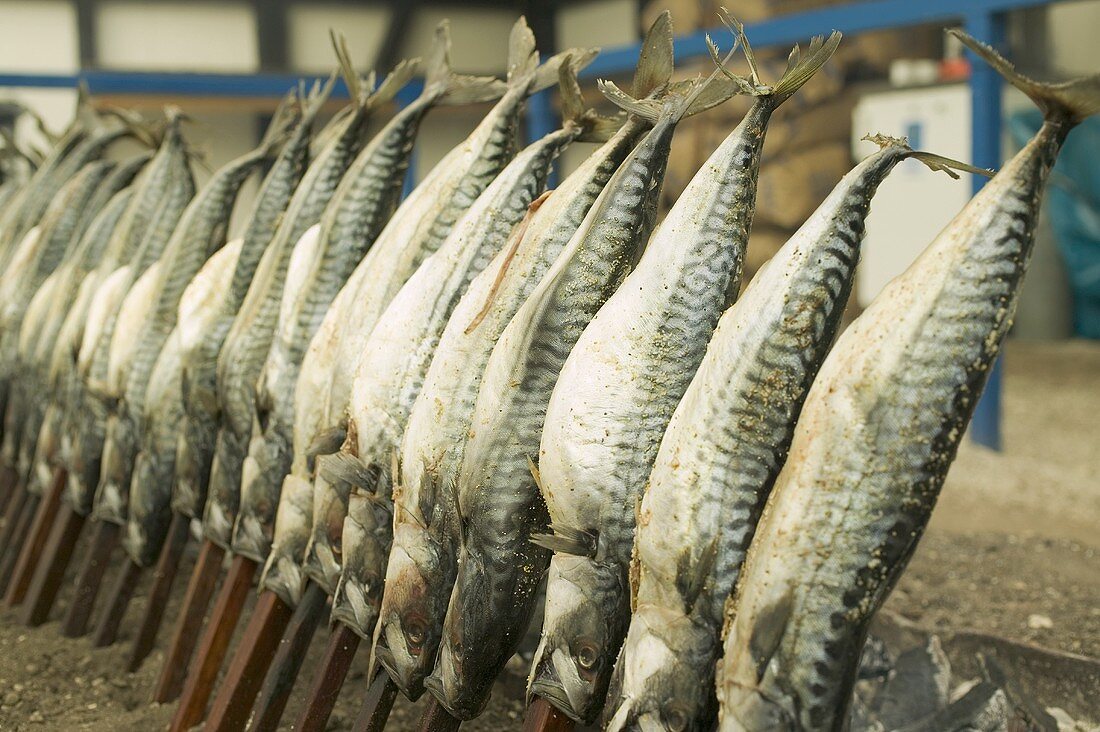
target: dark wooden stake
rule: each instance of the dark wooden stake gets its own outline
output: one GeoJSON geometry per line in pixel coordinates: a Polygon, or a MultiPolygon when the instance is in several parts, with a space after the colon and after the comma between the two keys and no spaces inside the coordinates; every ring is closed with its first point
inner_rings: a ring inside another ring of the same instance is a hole
{"type": "Polygon", "coordinates": [[[534,696],[525,716],[522,732],[571,732],[575,727],[574,721],[542,697],[534,696]]]}
{"type": "Polygon", "coordinates": [[[420,732],[453,732],[459,728],[462,721],[450,714],[437,699],[432,698],[420,721],[418,728],[420,732]]]}
{"type": "Polygon", "coordinates": [[[29,533],[23,545],[5,595],[5,603],[11,608],[23,602],[56,519],[61,505],[61,496],[67,480],[67,472],[62,468],[56,468],[51,481],[40,502],[29,533]]]}
{"type": "Polygon", "coordinates": [[[31,530],[42,497],[36,494],[27,494],[19,513],[12,525],[12,531],[9,537],[9,543],[0,557],[0,593],[5,595],[12,584],[17,562],[21,554],[21,550],[31,530]]]}
{"type": "Polygon", "coordinates": [[[202,721],[220,668],[247,597],[257,565],[255,561],[238,555],[233,560],[201,638],[198,653],[188,673],[177,712],[170,726],[171,732],[184,732],[202,721]]]}
{"type": "Polygon", "coordinates": [[[21,620],[25,625],[35,627],[45,622],[48,618],[61,585],[86,518],[76,513],[68,504],[62,506],[56,523],[45,548],[43,560],[34,576],[22,609],[21,620]]]}
{"type": "Polygon", "coordinates": [[[109,598],[108,603],[102,612],[92,634],[92,642],[94,647],[105,647],[111,645],[117,640],[118,632],[130,601],[135,591],[143,570],[141,566],[127,558],[117,578],[109,598]]]}
{"type": "Polygon", "coordinates": [[[376,675],[368,690],[362,706],[353,726],[353,732],[380,732],[384,729],[398,692],[398,687],[385,670],[380,670],[376,675]]]}
{"type": "Polygon", "coordinates": [[[338,623],[332,633],[321,666],[307,697],[305,708],[294,728],[299,732],[322,732],[326,724],[337,699],[342,685],[360,642],[360,637],[345,624],[338,623]]]}
{"type": "Polygon", "coordinates": [[[279,723],[314,633],[324,615],[327,595],[319,585],[309,582],[300,602],[295,609],[268,671],[252,713],[248,728],[249,732],[275,732],[279,723]]]}
{"type": "Polygon", "coordinates": [[[204,727],[205,732],[236,732],[244,728],[248,721],[250,710],[293,612],[292,608],[273,592],[265,591],[260,595],[251,617],[212,705],[204,727]]]}
{"type": "Polygon", "coordinates": [[[96,522],[93,536],[82,566],[76,580],[74,594],[69,608],[62,622],[61,631],[63,636],[73,638],[84,635],[88,629],[88,625],[102,581],[113,551],[119,540],[120,526],[110,522],[96,522]]]}
{"type": "Polygon", "coordinates": [[[136,672],[152,650],[162,621],[180,561],[190,535],[190,520],[182,514],[174,513],[153,577],[153,583],[148,597],[144,615],[126,667],[129,672],[136,672]]]}
{"type": "Polygon", "coordinates": [[[4,466],[0,468],[0,513],[4,513],[10,501],[14,495],[17,482],[17,474],[15,470],[9,466],[4,466]]]}
{"type": "Polygon", "coordinates": [[[153,702],[166,703],[179,697],[186,677],[196,638],[201,629],[208,605],[216,587],[225,550],[211,541],[204,541],[188,585],[179,619],[153,694],[153,702]]]}
{"type": "Polygon", "coordinates": [[[17,485],[13,490],[4,512],[2,528],[0,528],[0,560],[8,553],[7,548],[13,545],[13,535],[25,505],[31,495],[26,491],[17,485]]]}

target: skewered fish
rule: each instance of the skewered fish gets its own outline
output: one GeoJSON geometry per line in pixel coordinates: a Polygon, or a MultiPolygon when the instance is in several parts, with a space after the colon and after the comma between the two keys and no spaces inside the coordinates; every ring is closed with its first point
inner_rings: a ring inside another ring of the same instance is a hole
{"type": "Polygon", "coordinates": [[[902,141],[877,137],[884,147],[850,172],[804,225],[758,274],[737,302],[722,315],[702,361],[665,432],[639,509],[633,575],[634,609],[605,710],[610,730],[641,728],[713,729],[717,715],[713,670],[721,649],[720,634],[725,600],[732,591],[764,500],[782,464],[804,396],[836,335],[853,282],[866,217],[876,188],[897,163],[914,156],[939,169],[943,161],[912,150],[902,141]]]}
{"type": "Polygon", "coordinates": [[[956,35],[1042,108],[1046,121],[1034,138],[975,196],[907,271],[891,282],[838,341],[808,393],[786,463],[767,502],[728,611],[724,652],[717,671],[722,730],[841,730],[845,725],[857,664],[871,618],[894,586],[919,540],[987,376],[1013,319],[1020,283],[1029,261],[1043,188],[1060,147],[1074,125],[1100,109],[1100,75],[1061,84],[1042,84],[1022,77],[992,49],[957,31],[956,35]]]}
{"type": "MultiPolygon", "coordinates": [[[[631,153],[611,179],[564,250],[504,330],[488,361],[475,405],[471,431],[457,485],[458,570],[446,617],[440,652],[426,686],[450,713],[462,719],[478,715],[488,698],[491,684],[519,643],[534,609],[535,595],[550,554],[529,542],[532,535],[546,529],[546,511],[530,470],[550,393],[566,356],[587,323],[620,282],[651,231],[673,131],[683,117],[726,99],[733,92],[720,83],[711,89],[709,79],[678,86],[653,100],[633,100],[632,109],[653,123],[653,129],[631,153]]],[[[671,45],[655,38],[654,65],[642,74],[634,93],[644,96],[664,85],[671,72],[671,45]]],[[[360,526],[355,533],[363,537],[371,501],[365,496],[357,496],[349,508],[348,524],[360,526]]],[[[626,94],[604,83],[611,99],[630,99],[626,94]]]]}
{"type": "Polygon", "coordinates": [[[737,79],[757,97],[746,117],[700,168],[649,243],[640,262],[586,328],[564,364],[547,407],[538,461],[542,492],[555,534],[535,539],[555,552],[548,574],[543,633],[532,667],[530,691],[545,697],[572,718],[588,723],[594,721],[602,708],[614,661],[626,632],[630,614],[627,572],[634,535],[634,512],[668,421],[698,366],[722,310],[736,298],[741,282],[741,266],[755,209],[756,183],[769,117],[826,63],[839,44],[840,34],[814,39],[804,60],[795,49],[786,74],[773,87],[761,84],[747,40],[738,29],[752,72],[752,81],[737,79]]]}

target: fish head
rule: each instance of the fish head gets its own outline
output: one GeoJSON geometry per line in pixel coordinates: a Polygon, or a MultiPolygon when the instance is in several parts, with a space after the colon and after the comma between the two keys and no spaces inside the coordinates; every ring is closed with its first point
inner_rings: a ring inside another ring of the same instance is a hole
{"type": "Polygon", "coordinates": [[[642,605],[635,612],[614,672],[604,712],[607,730],[656,729],[680,732],[687,730],[710,730],[714,728],[717,702],[714,691],[715,658],[718,651],[718,630],[673,609],[661,606],[642,605]]]}
{"type": "Polygon", "coordinates": [[[447,611],[443,634],[433,672],[425,681],[425,686],[453,716],[465,719],[476,717],[487,704],[491,689],[500,667],[512,655],[515,645],[513,634],[500,623],[499,610],[492,603],[493,592],[491,571],[470,554],[466,556],[447,611]]]}
{"type": "Polygon", "coordinates": [[[440,544],[429,539],[415,543],[402,541],[399,534],[390,553],[385,590],[375,642],[375,657],[408,694],[419,695],[423,690],[424,679],[432,670],[441,638],[453,577],[453,572],[440,544]]]}
{"type": "Polygon", "coordinates": [[[543,633],[532,664],[529,693],[544,697],[572,718],[585,723],[593,722],[603,706],[616,656],[626,630],[629,616],[629,593],[624,568],[590,558],[558,553],[551,561],[547,587],[543,633]]]}

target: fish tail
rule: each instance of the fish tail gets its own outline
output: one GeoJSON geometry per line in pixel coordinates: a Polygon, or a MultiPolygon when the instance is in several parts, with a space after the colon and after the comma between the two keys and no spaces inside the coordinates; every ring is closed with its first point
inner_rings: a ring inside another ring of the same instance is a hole
{"type": "Polygon", "coordinates": [[[673,73],[673,31],[670,11],[664,10],[651,26],[642,42],[639,59],[632,82],[632,96],[637,99],[645,98],[667,87],[673,73]]]}
{"type": "Polygon", "coordinates": [[[302,107],[300,124],[310,126],[327,101],[335,85],[337,73],[333,72],[324,83],[315,82],[308,92],[300,91],[302,107]]]}
{"type": "Polygon", "coordinates": [[[1039,82],[1020,74],[1011,63],[990,46],[957,29],[948,31],[990,65],[1006,80],[1029,97],[1042,111],[1045,119],[1066,122],[1072,126],[1078,124],[1088,117],[1100,112],[1100,73],[1059,83],[1039,82]]]}
{"type": "Polygon", "coordinates": [[[605,142],[622,127],[625,118],[603,116],[585,105],[577,76],[577,69],[571,56],[567,56],[559,68],[559,83],[563,124],[572,123],[583,130],[577,139],[588,142],[605,142]]]}
{"type": "Polygon", "coordinates": [[[402,60],[386,76],[376,90],[370,94],[369,100],[372,105],[376,105],[388,102],[393,99],[404,86],[409,83],[420,69],[421,59],[414,58],[402,60]]]}
{"type": "Polygon", "coordinates": [[[832,56],[839,46],[843,34],[834,30],[827,39],[822,36],[813,37],[804,56],[799,45],[795,45],[788,57],[786,70],[778,82],[773,85],[767,85],[762,80],[753,50],[744,31],[744,25],[723,8],[719,14],[722,21],[735,35],[735,47],[740,44],[750,69],[750,78],[739,77],[726,70],[723,62],[719,61],[711,43],[711,54],[722,73],[728,78],[741,84],[743,91],[754,96],[772,98],[775,108],[786,101],[813,77],[832,56]]]}
{"type": "Polygon", "coordinates": [[[361,77],[354,67],[346,39],[342,34],[330,29],[330,37],[339,65],[341,74],[347,86],[353,104],[363,107],[368,105],[374,85],[374,71],[370,72],[366,78],[361,77]]]}
{"type": "Polygon", "coordinates": [[[559,69],[567,58],[572,58],[578,69],[583,68],[589,64],[599,52],[599,48],[575,48],[566,50],[556,54],[540,64],[540,57],[536,48],[534,35],[527,23],[525,17],[521,16],[514,25],[510,34],[507,82],[509,88],[519,87],[525,89],[529,95],[551,87],[559,82],[559,69]]]}
{"type": "Polygon", "coordinates": [[[425,64],[425,82],[424,95],[441,95],[436,103],[455,105],[493,101],[503,95],[508,86],[503,81],[489,76],[473,76],[454,73],[450,60],[451,42],[449,21],[443,20],[435,29],[435,42],[425,64]]]}
{"type": "Polygon", "coordinates": [[[935,172],[943,172],[952,178],[959,179],[959,173],[970,173],[991,178],[995,171],[981,168],[950,158],[926,151],[914,150],[910,147],[907,139],[891,137],[883,134],[869,134],[864,136],[863,140],[875,143],[882,149],[897,148],[902,151],[902,158],[912,158],[919,161],[935,172]]]}

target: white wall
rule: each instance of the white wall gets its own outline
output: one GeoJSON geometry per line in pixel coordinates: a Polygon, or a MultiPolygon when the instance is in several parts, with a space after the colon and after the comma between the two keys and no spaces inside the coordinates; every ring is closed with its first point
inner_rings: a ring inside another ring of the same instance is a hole
{"type": "Polygon", "coordinates": [[[256,21],[250,5],[244,3],[198,2],[147,3],[136,0],[110,0],[102,3],[96,15],[95,26],[100,64],[103,68],[116,69],[248,73],[259,70],[259,62],[256,21]]]}
{"type": "Polygon", "coordinates": [[[444,8],[425,6],[416,12],[407,32],[406,43],[402,50],[403,57],[424,56],[429,52],[434,41],[434,29],[444,18],[449,18],[452,42],[451,61],[456,70],[466,73],[485,74],[497,74],[506,68],[509,33],[518,16],[514,9],[467,8],[452,7],[444,8]]]}
{"type": "MultiPolygon", "coordinates": [[[[288,8],[288,58],[292,69],[313,73],[328,73],[337,66],[329,35],[330,29],[336,30],[347,39],[354,63],[363,74],[371,69],[389,26],[391,13],[387,7],[359,7],[299,1],[288,8]]],[[[379,69],[380,74],[388,71],[379,69]]]]}
{"type": "Polygon", "coordinates": [[[1048,46],[1052,70],[1068,76],[1096,73],[1100,66],[1100,50],[1097,45],[1097,36],[1100,31],[1100,1],[1090,0],[1086,2],[1070,2],[1050,7],[1047,18],[1049,38],[1048,46]]]}
{"type": "Polygon", "coordinates": [[[637,3],[633,0],[589,0],[561,6],[558,12],[556,22],[557,41],[560,48],[579,47],[595,47],[608,48],[637,42],[637,3]]]}

